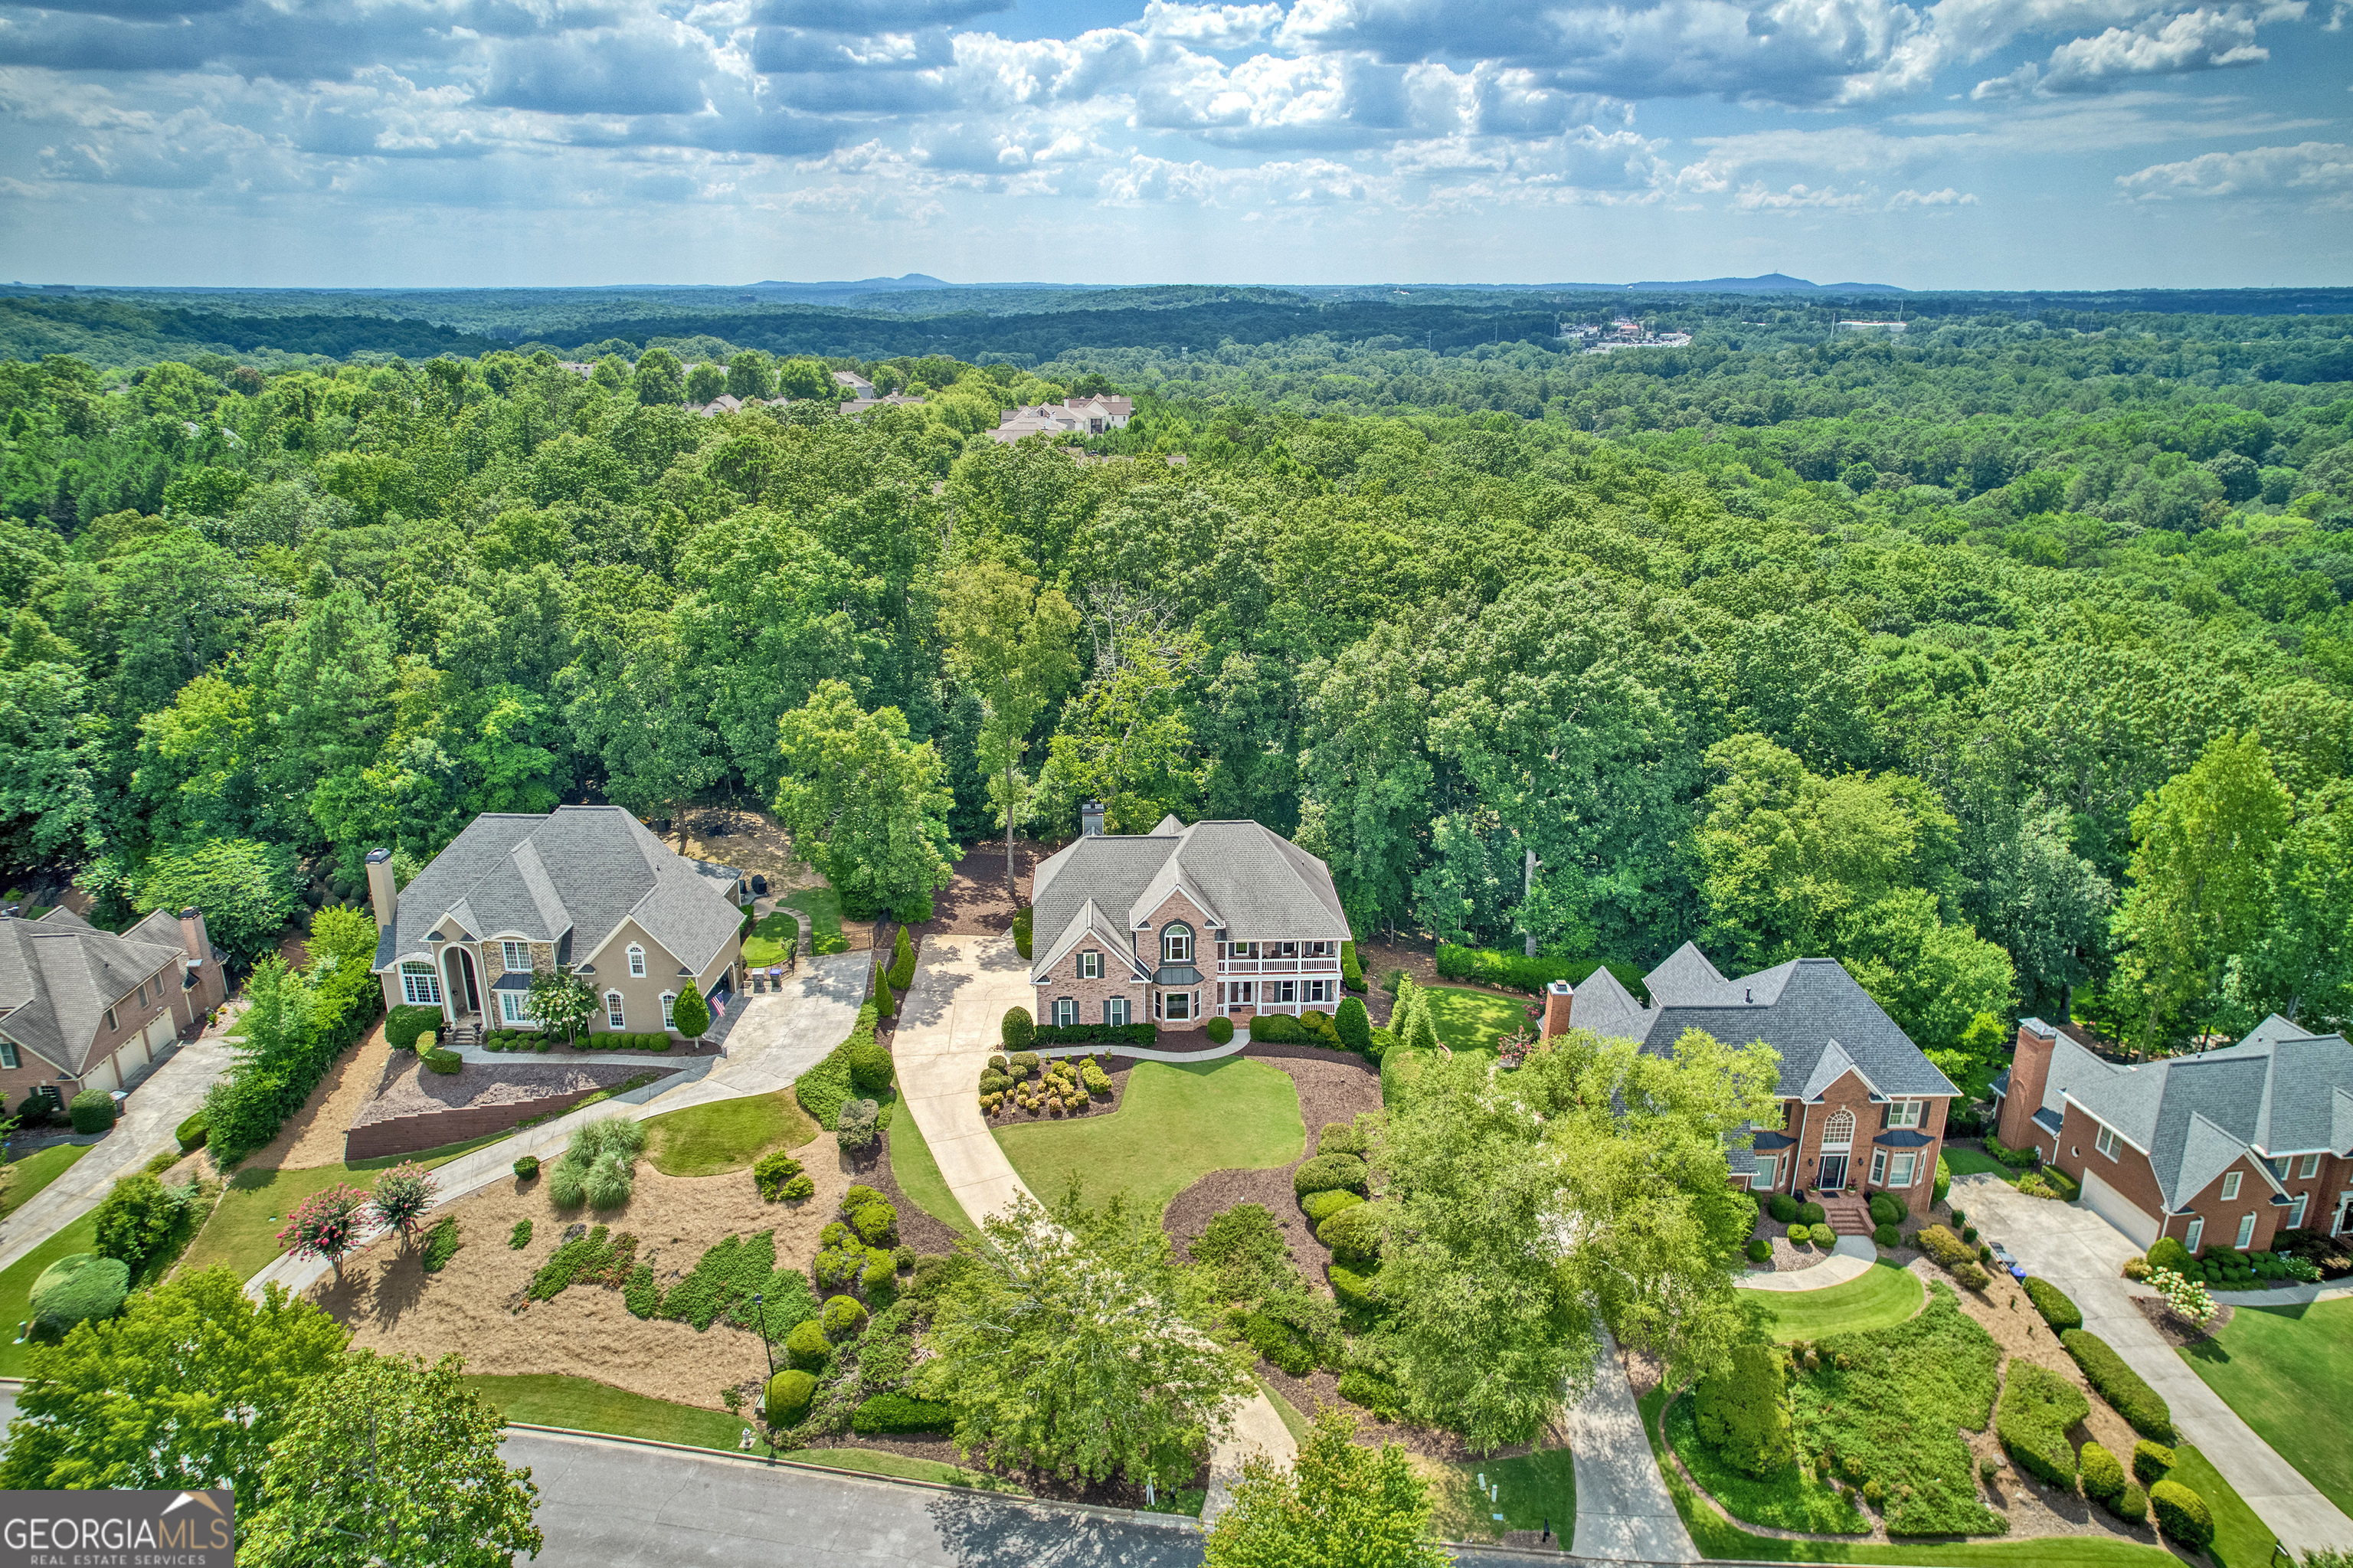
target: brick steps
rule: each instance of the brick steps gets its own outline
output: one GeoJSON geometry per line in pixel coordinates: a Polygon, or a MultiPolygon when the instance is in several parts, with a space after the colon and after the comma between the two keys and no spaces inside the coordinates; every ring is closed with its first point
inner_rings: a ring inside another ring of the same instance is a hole
{"type": "Polygon", "coordinates": [[[1833,1198],[1820,1198],[1827,1220],[1834,1233],[1840,1235],[1872,1235],[1873,1228],[1867,1202],[1862,1199],[1851,1196],[1841,1196],[1833,1198]]]}

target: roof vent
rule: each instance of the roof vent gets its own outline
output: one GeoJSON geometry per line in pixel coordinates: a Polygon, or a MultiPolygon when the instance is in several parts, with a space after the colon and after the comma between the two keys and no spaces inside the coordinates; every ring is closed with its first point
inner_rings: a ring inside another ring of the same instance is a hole
{"type": "Polygon", "coordinates": [[[1754,996],[1753,988],[1749,988],[1746,990],[1745,996],[1746,1001],[1750,1003],[1754,1003],[1754,996]]]}

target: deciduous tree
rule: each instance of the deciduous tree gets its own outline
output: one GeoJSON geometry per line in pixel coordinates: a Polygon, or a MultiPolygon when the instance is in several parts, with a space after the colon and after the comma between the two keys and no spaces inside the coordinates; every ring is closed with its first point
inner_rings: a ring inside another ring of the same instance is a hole
{"type": "Polygon", "coordinates": [[[950,880],[946,816],[952,798],[941,780],[941,763],[932,744],[911,742],[905,717],[896,707],[862,711],[846,683],[832,679],[819,683],[806,705],[785,715],[779,724],[782,777],[775,807],[799,855],[822,871],[849,901],[900,908],[921,902],[950,880]]]}
{"type": "Polygon", "coordinates": [[[1433,1507],[1429,1487],[1398,1444],[1362,1447],[1354,1441],[1354,1422],[1328,1405],[1321,1411],[1289,1469],[1256,1453],[1247,1458],[1230,1506],[1215,1521],[1204,1544],[1208,1568],[1441,1568],[1452,1560],[1435,1542],[1430,1526],[1433,1507]]]}
{"type": "Polygon", "coordinates": [[[1064,595],[993,559],[973,560],[949,577],[941,605],[941,625],[947,641],[947,667],[978,694],[986,715],[978,743],[979,762],[989,781],[989,797],[1006,830],[1006,864],[1008,887],[1015,880],[1014,839],[1017,827],[1030,812],[1030,784],[1022,768],[1030,733],[1050,703],[1076,677],[1077,614],[1064,595]]]}

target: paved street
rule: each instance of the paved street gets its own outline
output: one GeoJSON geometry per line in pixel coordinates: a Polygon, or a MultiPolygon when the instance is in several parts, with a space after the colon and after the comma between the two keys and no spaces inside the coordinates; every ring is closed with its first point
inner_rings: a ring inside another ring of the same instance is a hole
{"type": "Polygon", "coordinates": [[[2047,1279],[2067,1293],[2084,1313],[2085,1329],[2105,1340],[2166,1399],[2183,1441],[2196,1446],[2286,1545],[2300,1553],[2321,1548],[2353,1546],[2353,1522],[2239,1417],[2157,1333],[2132,1301],[2133,1290],[2119,1272],[2124,1262],[2142,1250],[2100,1216],[2079,1205],[2027,1197],[1989,1173],[1957,1178],[1950,1195],[1988,1241],[2001,1241],[2031,1274],[2047,1279]]]}

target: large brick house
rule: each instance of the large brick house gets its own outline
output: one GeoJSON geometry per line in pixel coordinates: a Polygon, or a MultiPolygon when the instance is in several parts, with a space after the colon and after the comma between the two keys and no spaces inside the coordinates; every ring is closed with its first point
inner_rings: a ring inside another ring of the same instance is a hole
{"type": "Polygon", "coordinates": [[[1258,1013],[1333,1012],[1340,998],[1340,956],[1349,928],[1325,863],[1254,821],[1211,821],[1185,825],[1167,816],[1148,834],[1105,835],[1099,804],[1082,810],[1082,836],[1039,864],[1032,879],[1032,973],[1038,1022],[1052,1025],[1153,1023],[1187,1030],[1218,1015],[1243,1021],[1258,1013]]]}
{"type": "Polygon", "coordinates": [[[2353,1231],[2353,1046],[2338,1034],[2316,1035],[2274,1015],[2234,1047],[2131,1064],[2108,1061],[2039,1018],[2021,1022],[2010,1069],[1995,1081],[2000,1139],[2014,1148],[2030,1147],[2083,1186],[2083,1202],[2145,1248],[2168,1234],[2195,1252],[2211,1245],[2264,1250],[2282,1228],[2353,1231]]]}
{"type": "Polygon", "coordinates": [[[1604,967],[1577,987],[1554,981],[1547,995],[1543,1032],[1547,1037],[1573,1027],[1639,1043],[1646,1052],[1664,1056],[1685,1032],[1695,1028],[1730,1044],[1763,1041],[1778,1051],[1783,1118],[1779,1128],[1755,1129],[1749,1149],[1731,1150],[1733,1176],[1754,1192],[1862,1195],[1888,1191],[1923,1217],[1932,1206],[1936,1166],[1954,1086],[1838,962],[1822,959],[1796,959],[1739,979],[1725,979],[1694,945],[1687,943],[1644,978],[1651,1005],[1642,1004],[1604,967]]]}
{"type": "Polygon", "coordinates": [[[202,914],[192,907],[174,916],[159,909],[118,936],[60,906],[34,920],[0,916],[0,1094],[13,1108],[36,1093],[60,1107],[83,1089],[118,1090],[176,1038],[193,1032],[227,996],[223,956],[211,945],[202,914]]]}
{"type": "Polygon", "coordinates": [[[736,989],[743,912],[733,901],[739,874],[677,855],[625,810],[601,806],[565,806],[548,814],[480,814],[405,888],[396,890],[388,851],[376,850],[366,857],[370,895],[380,932],[375,962],[388,1006],[431,1005],[457,1030],[532,1028],[528,987],[535,970],[567,969],[591,984],[601,1001],[590,1032],[649,1033],[673,1027],[673,1003],[690,987],[700,990],[719,1013],[736,989]]]}

